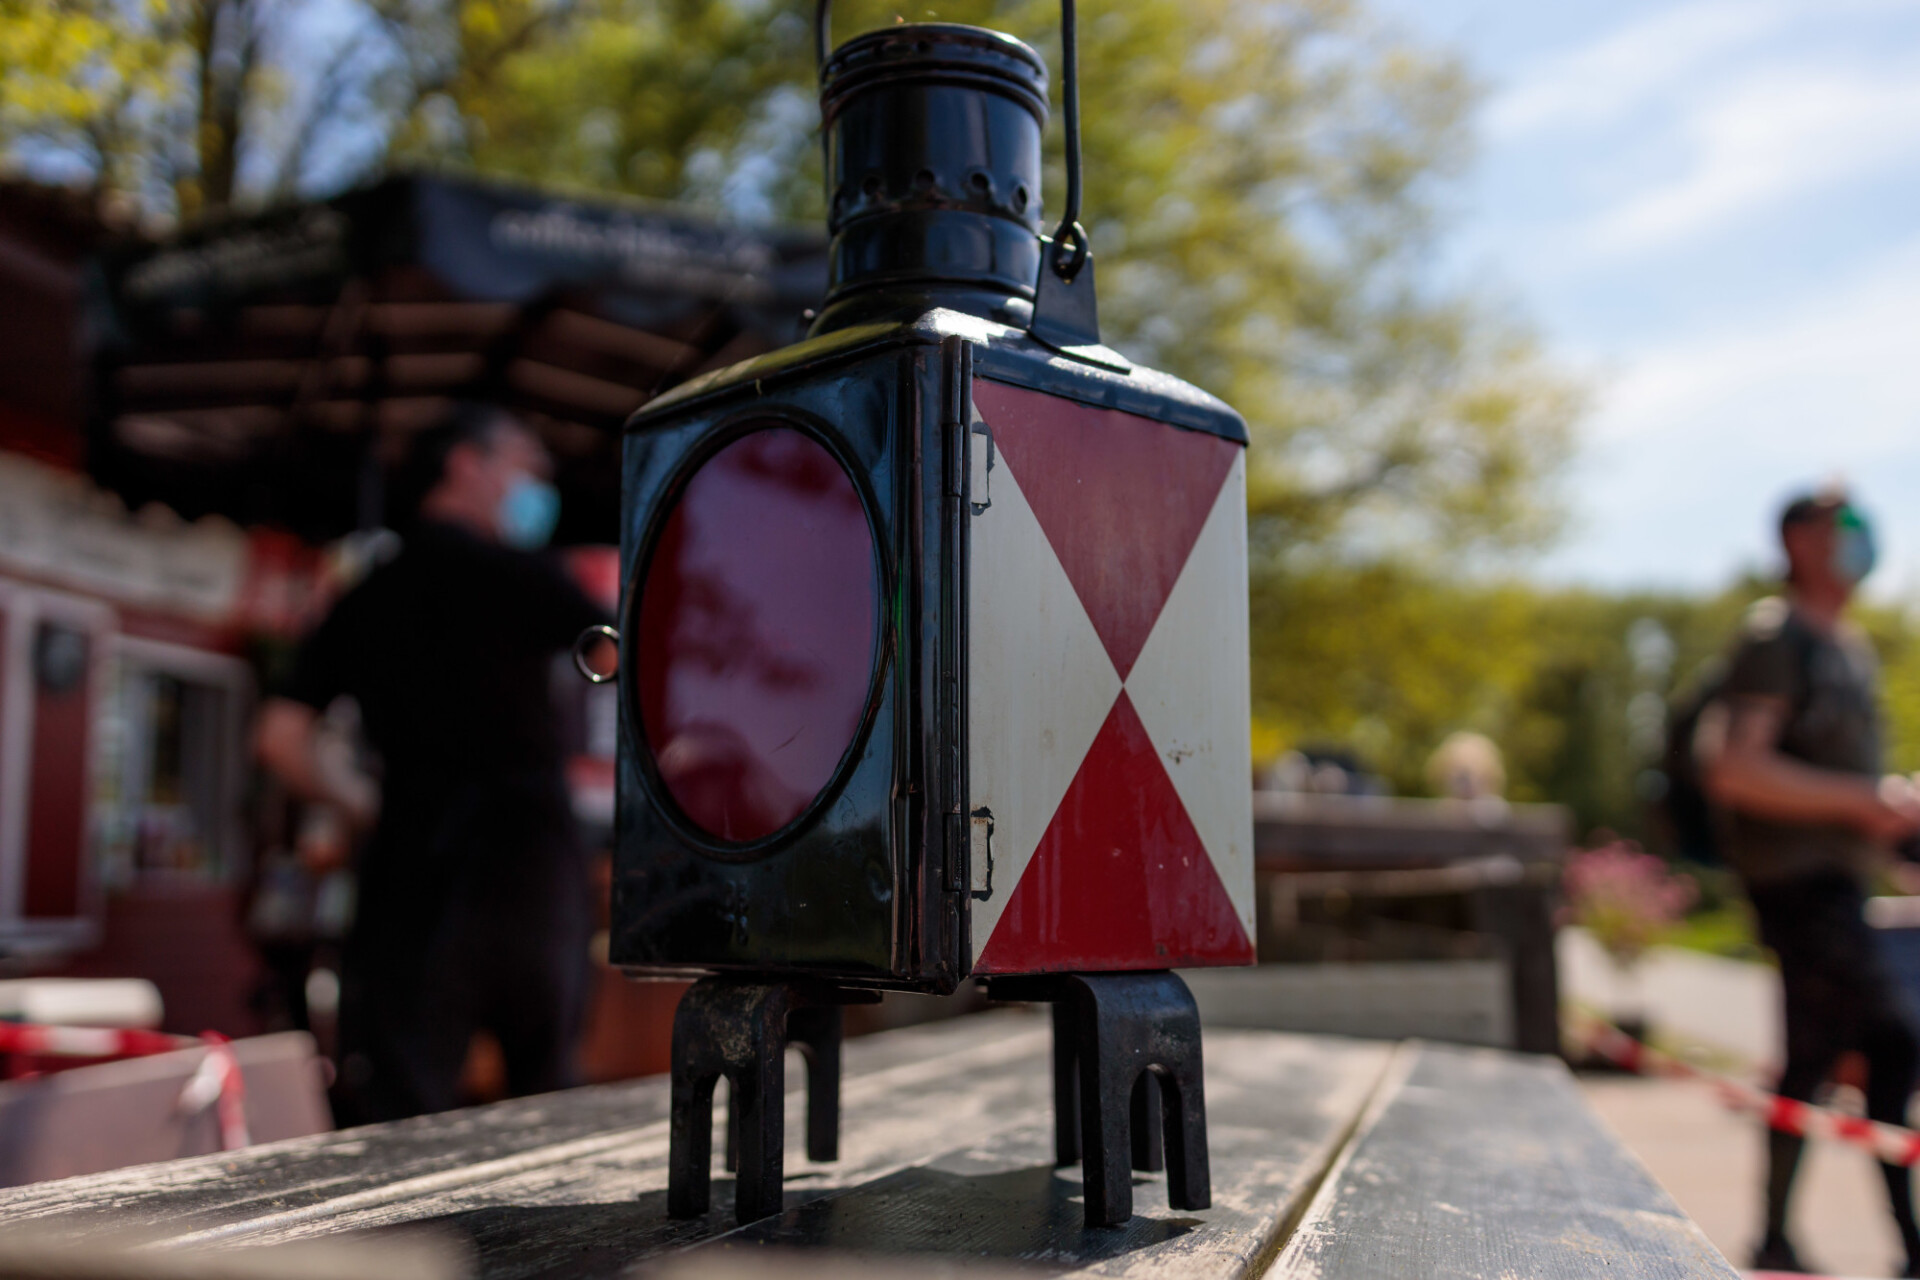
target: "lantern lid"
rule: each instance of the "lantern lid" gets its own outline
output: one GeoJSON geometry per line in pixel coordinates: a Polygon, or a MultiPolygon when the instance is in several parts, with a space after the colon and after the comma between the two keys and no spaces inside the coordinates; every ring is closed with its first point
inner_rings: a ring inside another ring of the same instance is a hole
{"type": "Polygon", "coordinates": [[[695,377],[650,401],[630,418],[625,430],[635,433],[695,408],[785,392],[798,379],[833,376],[836,370],[888,348],[937,346],[953,337],[973,344],[975,374],[1210,434],[1244,445],[1249,441],[1246,423],[1239,413],[1220,399],[1173,375],[1135,365],[1127,374],[1062,358],[1023,329],[949,308],[933,308],[907,322],[873,321],[847,325],[784,348],[695,377]]]}
{"type": "Polygon", "coordinates": [[[974,87],[1003,95],[1025,106],[1043,127],[1047,119],[1048,72],[1043,60],[1028,44],[1004,33],[958,23],[900,24],[861,35],[838,47],[820,70],[823,125],[829,129],[849,98],[883,83],[899,79],[974,87]]]}
{"type": "Polygon", "coordinates": [[[1041,262],[1042,133],[1047,114],[1048,73],[1038,53],[1003,32],[955,24],[902,24],[854,37],[827,58],[820,72],[830,245],[827,302],[812,330],[816,334],[877,319],[904,319],[920,311],[942,306],[1016,324],[1028,323],[1041,262]]]}

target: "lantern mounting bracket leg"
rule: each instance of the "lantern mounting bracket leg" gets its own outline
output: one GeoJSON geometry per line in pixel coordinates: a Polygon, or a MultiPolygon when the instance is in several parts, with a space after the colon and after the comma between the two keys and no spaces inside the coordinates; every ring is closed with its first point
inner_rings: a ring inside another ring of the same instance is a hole
{"type": "Polygon", "coordinates": [[[1195,1001],[1183,981],[1172,972],[1038,975],[989,980],[989,992],[995,999],[1052,1004],[1056,1158],[1061,1165],[1082,1162],[1086,1226],[1105,1227],[1123,1225],[1132,1214],[1131,1170],[1158,1171],[1164,1162],[1169,1206],[1194,1211],[1210,1206],[1210,1177],[1207,1148],[1200,1021],[1195,1001]]]}
{"type": "Polygon", "coordinates": [[[737,1221],[743,1224],[780,1212],[783,1204],[784,1152],[785,1050],[790,1043],[802,1050],[808,1069],[807,1154],[817,1162],[837,1159],[843,1004],[877,1002],[878,993],[803,982],[771,982],[712,976],[695,983],[682,998],[676,1011],[672,1038],[668,1212],[676,1219],[703,1216],[709,1209],[714,1089],[723,1076],[729,1081],[727,1167],[736,1170],[735,1207],[737,1221]]]}

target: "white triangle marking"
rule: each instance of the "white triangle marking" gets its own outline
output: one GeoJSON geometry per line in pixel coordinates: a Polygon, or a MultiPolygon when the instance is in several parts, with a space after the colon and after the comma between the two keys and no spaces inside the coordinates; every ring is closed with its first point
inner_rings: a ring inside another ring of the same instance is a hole
{"type": "MultiPolygon", "coordinates": [[[[971,934],[975,957],[983,952],[1034,852],[1119,695],[1121,679],[1003,454],[996,454],[990,476],[990,506],[971,519],[969,552],[968,717],[970,812],[991,812],[991,893],[971,902],[971,934]]],[[[982,822],[974,821],[975,859],[989,842],[982,822]]],[[[976,888],[985,877],[975,867],[976,888]]]]}
{"type": "Polygon", "coordinates": [[[1255,937],[1249,708],[1248,595],[1244,452],[1234,462],[1185,565],[1126,682],[1126,690],[1251,940],[1255,937]]]}

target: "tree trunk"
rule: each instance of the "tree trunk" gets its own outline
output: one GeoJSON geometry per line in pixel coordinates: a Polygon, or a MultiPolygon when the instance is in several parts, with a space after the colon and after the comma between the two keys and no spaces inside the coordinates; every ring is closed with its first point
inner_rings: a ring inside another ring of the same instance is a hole
{"type": "Polygon", "coordinates": [[[201,0],[189,31],[197,75],[196,174],[183,185],[179,195],[182,216],[202,214],[227,208],[233,200],[239,142],[246,87],[251,78],[255,41],[247,0],[201,0]]]}

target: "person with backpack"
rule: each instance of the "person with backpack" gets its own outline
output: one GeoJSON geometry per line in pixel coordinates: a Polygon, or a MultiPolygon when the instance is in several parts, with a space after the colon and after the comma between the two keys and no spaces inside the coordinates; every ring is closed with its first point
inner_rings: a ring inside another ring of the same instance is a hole
{"type": "MultiPolygon", "coordinates": [[[[1920,1058],[1920,1042],[1863,916],[1867,879],[1888,848],[1920,830],[1920,806],[1903,780],[1883,780],[1876,663],[1865,637],[1843,617],[1847,604],[1876,559],[1871,525],[1842,492],[1797,497],[1783,510],[1779,528],[1788,566],[1784,594],[1753,605],[1714,693],[1699,710],[1693,744],[1702,788],[1719,821],[1717,843],[1741,879],[1755,911],[1762,940],[1778,957],[1785,999],[1786,1057],[1778,1093],[1807,1102],[1844,1052],[1859,1049],[1868,1061],[1867,1112],[1874,1120],[1903,1125],[1920,1058]]],[[[1753,1259],[1756,1270],[1803,1271],[1787,1233],[1787,1207],[1804,1139],[1769,1131],[1764,1234],[1753,1259]]],[[[1908,1167],[1881,1166],[1906,1254],[1904,1276],[1920,1276],[1920,1241],[1908,1167]]]]}

